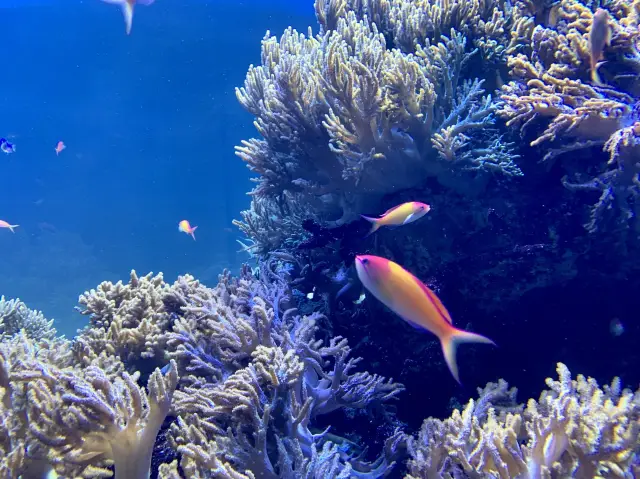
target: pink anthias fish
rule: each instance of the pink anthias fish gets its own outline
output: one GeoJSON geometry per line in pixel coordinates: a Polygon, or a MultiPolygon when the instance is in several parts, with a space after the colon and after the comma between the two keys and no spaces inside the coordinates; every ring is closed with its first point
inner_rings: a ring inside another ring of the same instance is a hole
{"type": "Polygon", "coordinates": [[[380,218],[375,218],[361,215],[362,218],[372,223],[372,228],[368,234],[369,235],[375,232],[382,226],[397,226],[409,224],[419,219],[430,211],[431,207],[427,204],[419,202],[407,202],[387,210],[380,218]]]}
{"type": "Polygon", "coordinates": [[[120,6],[122,10],[125,22],[126,30],[126,34],[129,35],[131,31],[135,5],[138,4],[147,6],[153,4],[156,0],[101,0],[106,3],[115,4],[120,6]]]}
{"type": "Polygon", "coordinates": [[[3,220],[0,220],[0,228],[7,228],[13,233],[15,233],[14,228],[18,227],[20,225],[13,225],[3,220]]]}
{"type": "Polygon", "coordinates": [[[482,343],[496,345],[493,341],[483,336],[458,329],[453,326],[450,315],[436,294],[417,278],[397,264],[384,258],[370,255],[356,256],[355,262],[356,270],[359,278],[365,287],[379,300],[408,323],[419,329],[425,329],[431,332],[440,340],[446,363],[455,380],[460,384],[459,373],[456,358],[457,346],[462,343],[482,343]]]}
{"type": "Polygon", "coordinates": [[[56,145],[55,150],[57,157],[66,147],[66,146],[63,141],[59,141],[56,145]]]}
{"type": "Polygon", "coordinates": [[[198,226],[191,227],[191,226],[188,220],[182,220],[181,222],[180,220],[178,227],[179,231],[187,234],[191,235],[195,242],[196,239],[194,233],[198,226]]]}

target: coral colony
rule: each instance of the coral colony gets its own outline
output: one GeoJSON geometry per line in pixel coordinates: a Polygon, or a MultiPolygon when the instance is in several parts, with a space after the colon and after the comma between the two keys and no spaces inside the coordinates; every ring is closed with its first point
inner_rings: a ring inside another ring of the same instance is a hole
{"type": "MultiPolygon", "coordinates": [[[[605,151],[604,163],[568,171],[562,183],[570,190],[594,190],[600,195],[585,226],[595,233],[607,223],[626,229],[637,228],[640,139],[640,0],[597,2],[529,0],[315,0],[319,32],[286,30],[280,39],[267,34],[262,42],[262,65],[250,68],[237,99],[252,114],[261,137],[243,142],[236,152],[258,176],[251,207],[237,224],[249,240],[246,247],[260,259],[258,268],[245,267],[236,277],[223,272],[217,285],[205,286],[188,274],[168,284],[161,274],[141,276],[132,271],[129,282],[105,282],[80,296],[78,310],[89,322],[72,341],[56,335],[53,323],[18,300],[0,300],[0,478],[25,477],[34,464],[44,462],[65,478],[145,479],[152,473],[161,478],[267,479],[272,478],[380,478],[394,471],[408,479],[473,478],[628,478],[640,475],[640,391],[623,390],[618,379],[601,388],[592,378],[572,377],[564,364],[557,365],[558,379],[548,379],[540,397],[520,406],[503,380],[479,390],[479,397],[443,420],[428,417],[417,435],[410,436],[393,419],[392,405],[406,387],[390,379],[362,371],[345,338],[328,336],[321,326],[328,320],[318,311],[303,311],[293,290],[301,287],[291,275],[322,278],[323,266],[305,263],[294,245],[308,238],[310,224],[329,241],[351,222],[379,209],[381,198],[428,183],[463,196],[498,182],[516,181],[523,175],[515,148],[497,122],[528,139],[546,162],[561,161],[563,153],[587,148],[605,151]],[[388,424],[386,440],[365,456],[349,450],[332,430],[317,426],[328,414],[355,411],[388,424]],[[593,62],[590,33],[597,8],[607,9],[610,40],[600,61],[593,62]]],[[[327,283],[339,290],[350,275],[342,267],[326,274],[327,283]]],[[[486,223],[493,208],[475,216],[486,223]]],[[[511,244],[510,252],[534,250],[511,244]]]]}

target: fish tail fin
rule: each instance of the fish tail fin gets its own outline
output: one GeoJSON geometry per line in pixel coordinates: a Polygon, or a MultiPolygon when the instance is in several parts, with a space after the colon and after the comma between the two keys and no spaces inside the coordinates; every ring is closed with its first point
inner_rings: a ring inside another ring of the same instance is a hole
{"type": "Polygon", "coordinates": [[[369,236],[379,229],[381,225],[380,226],[379,219],[377,218],[370,217],[363,215],[361,215],[361,219],[362,218],[371,223],[372,223],[372,227],[365,237],[369,236]]]}
{"type": "Polygon", "coordinates": [[[124,0],[121,4],[123,14],[125,23],[126,34],[129,35],[131,31],[132,27],[133,18],[134,10],[134,3],[124,0]]]}
{"type": "Polygon", "coordinates": [[[597,86],[604,86],[603,82],[602,81],[598,72],[599,67],[601,66],[603,62],[597,62],[591,69],[591,83],[597,86]]]}
{"type": "Polygon", "coordinates": [[[459,377],[459,372],[456,358],[457,348],[460,344],[467,343],[479,343],[495,345],[493,341],[488,338],[481,335],[457,329],[453,329],[451,333],[446,336],[441,338],[441,344],[446,363],[451,373],[456,381],[461,384],[459,377]]]}
{"type": "Polygon", "coordinates": [[[195,235],[195,230],[199,227],[197,226],[193,226],[195,227],[191,228],[190,234],[194,240],[194,241],[196,240],[195,235]]]}
{"type": "Polygon", "coordinates": [[[12,233],[15,233],[14,228],[16,228],[20,225],[15,224],[17,225],[9,225],[8,227],[12,233]]]}

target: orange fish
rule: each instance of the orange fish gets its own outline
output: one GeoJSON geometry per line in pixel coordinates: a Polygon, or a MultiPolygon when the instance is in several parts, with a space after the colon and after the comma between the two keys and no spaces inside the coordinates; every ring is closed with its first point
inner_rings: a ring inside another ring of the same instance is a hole
{"type": "Polygon", "coordinates": [[[182,220],[181,222],[180,220],[178,227],[179,231],[183,232],[192,236],[195,242],[195,237],[194,233],[198,226],[191,227],[190,223],[186,220],[182,220]]]}
{"type": "Polygon", "coordinates": [[[418,279],[399,265],[382,257],[368,255],[356,256],[355,263],[358,276],[365,287],[379,300],[403,319],[416,328],[428,330],[440,340],[445,359],[449,369],[456,381],[460,383],[456,355],[457,346],[462,343],[482,343],[496,345],[493,341],[483,336],[458,329],[453,326],[450,315],[436,294],[418,279]]]}
{"type": "Polygon", "coordinates": [[[15,233],[14,228],[18,227],[20,225],[12,225],[7,222],[3,220],[0,220],[0,228],[7,228],[13,233],[15,233]]]}
{"type": "Polygon", "coordinates": [[[66,146],[63,141],[59,141],[56,146],[55,149],[56,155],[59,155],[66,147],[66,146]]]}
{"type": "Polygon", "coordinates": [[[372,234],[382,226],[397,226],[409,224],[417,220],[429,212],[431,208],[428,204],[417,202],[407,202],[387,210],[380,218],[374,218],[362,215],[362,218],[372,223],[373,225],[368,235],[372,234]]]}
{"type": "Polygon", "coordinates": [[[596,85],[603,85],[597,72],[599,65],[598,63],[604,58],[603,54],[605,47],[610,45],[612,37],[612,30],[609,24],[609,12],[599,7],[594,14],[588,38],[588,46],[590,58],[591,80],[596,85]]]}

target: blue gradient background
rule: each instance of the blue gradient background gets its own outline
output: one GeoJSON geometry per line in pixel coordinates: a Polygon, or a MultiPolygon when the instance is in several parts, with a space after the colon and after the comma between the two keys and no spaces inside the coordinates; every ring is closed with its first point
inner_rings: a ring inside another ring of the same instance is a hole
{"type": "Polygon", "coordinates": [[[162,271],[169,282],[187,271],[212,284],[223,267],[236,269],[248,256],[237,252],[240,235],[230,222],[249,205],[250,173],[234,154],[233,146],[255,134],[251,117],[237,102],[233,88],[242,85],[248,65],[260,63],[260,42],[267,29],[278,35],[289,25],[302,30],[315,23],[312,2],[206,1],[158,0],[154,5],[137,7],[131,36],[126,36],[120,8],[97,0],[71,1],[0,1],[3,25],[0,41],[6,47],[3,71],[0,77],[0,135],[15,141],[17,153],[0,157],[0,219],[21,225],[13,236],[8,230],[0,230],[0,294],[18,298],[55,319],[58,330],[70,337],[87,321],[73,310],[79,294],[105,280],[126,280],[132,267],[140,274],[162,271]],[[195,242],[176,228],[182,218],[198,226],[195,242]],[[60,139],[67,147],[58,158],[53,149],[60,139]]]}

